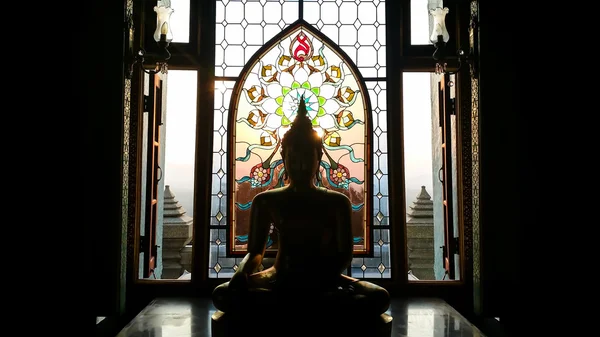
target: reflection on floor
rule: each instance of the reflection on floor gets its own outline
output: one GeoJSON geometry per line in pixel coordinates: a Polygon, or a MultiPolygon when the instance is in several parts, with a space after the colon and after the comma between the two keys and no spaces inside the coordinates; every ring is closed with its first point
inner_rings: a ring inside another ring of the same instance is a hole
{"type": "MultiPolygon", "coordinates": [[[[160,298],[153,301],[128,324],[121,331],[116,337],[154,337],[189,336],[197,337],[211,336],[211,315],[216,311],[210,299],[186,299],[160,298]]],[[[483,333],[453,308],[443,301],[434,299],[393,299],[391,306],[387,313],[393,317],[391,337],[486,337],[483,333]]],[[[265,335],[273,336],[277,335],[266,326],[265,335]]]]}

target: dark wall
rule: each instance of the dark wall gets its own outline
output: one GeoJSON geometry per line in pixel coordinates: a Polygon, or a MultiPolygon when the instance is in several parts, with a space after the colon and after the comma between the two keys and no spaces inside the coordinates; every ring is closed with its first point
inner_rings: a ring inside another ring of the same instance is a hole
{"type": "Polygon", "coordinates": [[[105,2],[89,1],[85,7],[78,39],[80,44],[79,69],[80,108],[83,116],[82,138],[86,140],[80,143],[80,154],[83,158],[81,172],[83,178],[84,194],[82,198],[84,205],[84,215],[83,232],[89,258],[85,259],[86,277],[89,296],[90,316],[112,316],[119,315],[122,309],[120,280],[121,254],[121,202],[123,103],[123,63],[124,9],[122,1],[105,2]]]}
{"type": "Polygon", "coordinates": [[[511,6],[500,6],[490,1],[480,1],[480,8],[480,149],[480,218],[481,240],[481,296],[483,314],[488,317],[500,317],[501,321],[511,325],[519,316],[518,308],[524,304],[521,295],[522,280],[533,276],[525,272],[528,259],[523,248],[523,234],[532,221],[527,209],[531,204],[536,192],[532,181],[528,179],[532,160],[529,152],[531,145],[526,136],[531,118],[522,107],[519,86],[524,81],[529,81],[534,75],[530,72],[524,73],[517,70],[517,59],[524,51],[518,48],[518,42],[529,37],[524,32],[516,9],[511,6]]]}

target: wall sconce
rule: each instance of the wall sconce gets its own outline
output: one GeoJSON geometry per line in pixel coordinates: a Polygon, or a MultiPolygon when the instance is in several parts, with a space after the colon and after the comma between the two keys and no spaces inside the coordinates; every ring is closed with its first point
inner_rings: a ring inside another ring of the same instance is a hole
{"type": "Polygon", "coordinates": [[[126,77],[130,79],[132,77],[135,64],[141,65],[143,70],[148,73],[167,72],[167,63],[171,56],[168,48],[173,38],[170,23],[171,14],[175,11],[170,6],[170,0],[158,1],[158,5],[153,8],[157,15],[157,24],[153,36],[159,47],[158,53],[147,53],[142,47],[134,56],[134,40],[134,28],[132,14],[129,10],[127,14],[128,38],[128,51],[126,54],[126,77]],[[143,68],[145,66],[154,65],[155,67],[154,71],[148,71],[143,68]]]}
{"type": "MultiPolygon", "coordinates": [[[[433,27],[430,39],[433,44],[436,48],[432,56],[436,63],[436,74],[445,74],[447,66],[445,46],[449,39],[449,35],[445,23],[445,18],[449,11],[448,7],[442,8],[438,7],[429,11],[431,16],[433,17],[433,27]]],[[[478,45],[478,24],[477,17],[473,14],[469,28],[470,42],[470,50],[467,55],[464,50],[460,49],[456,52],[459,64],[458,68],[456,72],[460,70],[464,61],[469,62],[471,69],[471,73],[476,76],[477,72],[477,64],[475,61],[477,57],[478,45]]]]}
{"type": "Polygon", "coordinates": [[[429,11],[432,16],[434,21],[433,26],[432,32],[430,36],[430,40],[436,48],[433,54],[433,59],[437,61],[436,64],[436,73],[439,74],[445,72],[447,64],[445,58],[445,46],[449,39],[449,34],[446,28],[445,22],[445,18],[449,10],[447,7],[443,8],[438,7],[429,11]]]}

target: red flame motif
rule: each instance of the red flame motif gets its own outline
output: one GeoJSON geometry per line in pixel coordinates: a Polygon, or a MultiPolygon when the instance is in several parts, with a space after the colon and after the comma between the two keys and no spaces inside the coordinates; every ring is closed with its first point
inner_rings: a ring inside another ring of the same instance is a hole
{"type": "Polygon", "coordinates": [[[311,42],[306,35],[301,31],[294,39],[290,45],[290,52],[297,61],[302,62],[312,57],[313,51],[311,42]]]}

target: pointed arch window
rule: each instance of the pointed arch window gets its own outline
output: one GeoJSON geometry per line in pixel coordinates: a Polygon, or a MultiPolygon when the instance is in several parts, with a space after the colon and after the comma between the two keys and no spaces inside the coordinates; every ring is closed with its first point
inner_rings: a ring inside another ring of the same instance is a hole
{"type": "MultiPolygon", "coordinates": [[[[361,278],[391,278],[388,215],[386,96],[384,14],[384,1],[330,2],[288,1],[272,2],[239,2],[217,1],[215,112],[209,267],[209,277],[231,277],[245,252],[251,199],[259,192],[284,185],[283,168],[279,152],[280,141],[294,117],[299,100],[303,96],[315,129],[324,136],[324,154],[320,169],[321,186],[345,193],[353,204],[354,257],[349,275],[361,278]],[[227,34],[240,29],[243,34],[227,34]],[[239,18],[234,13],[247,13],[239,18]],[[339,6],[335,11],[326,7],[339,6]],[[311,13],[305,20],[303,13],[311,13]],[[328,13],[326,17],[316,13],[328,13]]],[[[277,237],[273,234],[268,242],[270,252],[277,249],[277,237]]]]}
{"type": "MultiPolygon", "coordinates": [[[[246,253],[247,234],[249,230],[249,210],[254,196],[260,192],[285,185],[283,163],[279,152],[282,139],[296,115],[299,101],[303,97],[314,128],[323,138],[324,156],[320,164],[319,185],[343,193],[351,199],[353,211],[354,254],[367,254],[371,251],[370,229],[366,217],[370,210],[371,202],[368,197],[370,190],[370,162],[369,153],[371,136],[368,132],[370,112],[369,97],[362,94],[367,91],[357,71],[339,52],[334,50],[316,30],[306,24],[300,23],[289,27],[272,41],[254,62],[249,62],[246,70],[234,89],[230,109],[235,117],[230,119],[229,165],[230,179],[230,219],[229,252],[237,255],[246,253]]],[[[277,250],[277,234],[271,232],[267,245],[267,251],[277,250]]],[[[307,212],[319,212],[316,208],[307,212]]]]}

